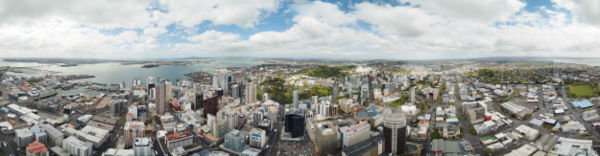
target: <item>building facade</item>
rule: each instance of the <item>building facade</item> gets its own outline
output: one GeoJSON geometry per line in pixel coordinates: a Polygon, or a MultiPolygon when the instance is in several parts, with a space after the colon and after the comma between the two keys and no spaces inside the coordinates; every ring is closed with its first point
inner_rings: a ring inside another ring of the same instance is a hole
{"type": "Polygon", "coordinates": [[[400,155],[405,152],[406,142],[406,116],[402,113],[392,113],[388,114],[384,114],[383,120],[384,129],[385,151],[390,153],[393,155],[400,155]]]}
{"type": "Polygon", "coordinates": [[[125,147],[132,147],[135,138],[145,137],[145,126],[144,122],[140,121],[129,121],[125,123],[124,130],[125,143],[125,147]]]}

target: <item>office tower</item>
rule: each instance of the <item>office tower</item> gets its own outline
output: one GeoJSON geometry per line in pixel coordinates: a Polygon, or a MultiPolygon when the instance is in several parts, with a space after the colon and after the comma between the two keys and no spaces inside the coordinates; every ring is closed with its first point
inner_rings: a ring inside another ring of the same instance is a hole
{"type": "Polygon", "coordinates": [[[19,129],[15,130],[15,142],[19,148],[23,148],[27,146],[28,144],[32,143],[35,139],[34,133],[30,130],[26,128],[22,128],[24,129],[19,129]]]}
{"type": "Polygon", "coordinates": [[[343,143],[343,146],[346,147],[354,145],[366,140],[370,137],[370,126],[368,122],[364,121],[358,124],[354,125],[341,127],[339,130],[342,135],[341,135],[343,143]]]}
{"type": "Polygon", "coordinates": [[[259,148],[263,148],[263,147],[265,144],[267,139],[266,136],[266,131],[262,129],[257,128],[253,128],[250,132],[251,134],[249,143],[251,147],[259,148]]]}
{"type": "Polygon", "coordinates": [[[219,88],[218,81],[219,83],[218,79],[218,75],[213,75],[212,80],[212,85],[213,89],[219,88]]]}
{"type": "Polygon", "coordinates": [[[139,119],[138,118],[138,109],[136,105],[130,105],[128,109],[128,114],[129,112],[132,116],[132,119],[135,120],[139,119]]]}
{"type": "Polygon", "coordinates": [[[235,85],[232,85],[231,90],[231,97],[234,98],[239,98],[239,89],[237,84],[233,84],[235,85]]]}
{"type": "Polygon", "coordinates": [[[245,104],[255,104],[257,102],[256,89],[257,88],[255,83],[250,81],[246,87],[245,94],[246,94],[245,99],[245,104]]]}
{"type": "Polygon", "coordinates": [[[242,134],[239,130],[233,130],[231,131],[225,135],[225,140],[223,144],[225,147],[236,152],[241,152],[243,147],[245,146],[245,142],[246,138],[244,136],[246,135],[242,134]]]}
{"type": "Polygon", "coordinates": [[[147,94],[149,99],[154,99],[155,97],[155,91],[156,93],[154,78],[152,77],[148,77],[147,82],[147,94]]]}
{"type": "Polygon", "coordinates": [[[410,87],[410,102],[415,103],[416,101],[415,102],[416,87],[412,87],[411,89],[410,87]]]}
{"type": "Polygon", "coordinates": [[[209,98],[208,97],[205,101],[204,99],[204,114],[207,115],[209,114],[216,115],[216,114],[218,111],[220,96],[214,96],[209,98]]]}
{"type": "Polygon", "coordinates": [[[237,122],[238,117],[236,111],[234,110],[222,110],[226,112],[224,112],[225,120],[227,127],[228,130],[231,130],[235,129],[236,126],[238,121],[237,122]]]}
{"type": "Polygon", "coordinates": [[[369,92],[369,86],[367,85],[362,85],[361,87],[360,94],[360,98],[359,100],[361,105],[365,106],[369,105],[367,103],[367,101],[369,98],[370,93],[369,92]]]}
{"type": "Polygon", "coordinates": [[[166,114],[165,113],[166,103],[166,83],[162,81],[158,83],[156,83],[156,102],[157,114],[162,115],[166,114]]]}
{"type": "Polygon", "coordinates": [[[48,136],[48,144],[50,147],[55,146],[61,146],[64,138],[64,133],[53,126],[48,124],[44,124],[40,126],[46,133],[48,136]]]}
{"type": "Polygon", "coordinates": [[[132,90],[136,88],[141,88],[143,87],[142,82],[143,81],[137,78],[133,80],[132,83],[132,87],[131,85],[132,90]]]}
{"type": "Polygon", "coordinates": [[[384,129],[383,133],[385,142],[385,151],[390,153],[393,155],[400,155],[405,152],[406,142],[406,119],[405,114],[401,113],[389,113],[384,115],[383,120],[384,129]]]}
{"type": "Polygon", "coordinates": [[[167,102],[173,100],[174,96],[173,98],[173,86],[171,82],[167,80],[168,81],[165,81],[166,90],[165,93],[165,95],[166,93],[165,98],[167,102]]]}
{"type": "Polygon", "coordinates": [[[128,100],[118,100],[112,99],[114,100],[111,100],[110,106],[110,110],[113,116],[119,116],[123,111],[124,113],[124,106],[127,101],[128,100]]]}
{"type": "Polygon", "coordinates": [[[318,96],[312,96],[311,103],[310,102],[311,106],[317,106],[319,104],[318,101],[318,96]]]}
{"type": "Polygon", "coordinates": [[[304,112],[300,110],[294,110],[296,111],[291,111],[286,114],[285,117],[285,132],[290,133],[291,133],[292,138],[295,138],[300,137],[304,135],[305,125],[305,121],[304,112]]]}
{"type": "Polygon", "coordinates": [[[204,108],[204,94],[202,90],[196,90],[195,97],[195,103],[192,108],[193,110],[197,110],[203,108],[204,108]]]}
{"type": "MultiPolygon", "coordinates": [[[[299,100],[299,91],[297,88],[295,91],[294,89],[293,96],[293,101],[292,106],[296,107],[299,103],[298,104],[299,100]]],[[[264,100],[266,100],[265,98],[264,100]]]]}
{"type": "Polygon", "coordinates": [[[334,81],[333,85],[331,86],[333,87],[332,92],[332,96],[331,101],[333,104],[337,104],[338,103],[337,98],[338,94],[339,96],[338,90],[338,86],[337,81],[334,81]]]}
{"type": "Polygon", "coordinates": [[[152,147],[152,140],[148,138],[135,138],[133,142],[133,144],[134,156],[153,156],[154,154],[152,147]]]}
{"type": "Polygon", "coordinates": [[[36,125],[37,126],[33,126],[29,129],[34,133],[35,141],[36,141],[40,142],[44,144],[47,144],[47,135],[40,127],[36,125]]]}
{"type": "Polygon", "coordinates": [[[125,139],[125,147],[131,147],[133,143],[135,138],[145,137],[145,126],[144,122],[140,121],[129,121],[125,123],[123,131],[125,139]]]}

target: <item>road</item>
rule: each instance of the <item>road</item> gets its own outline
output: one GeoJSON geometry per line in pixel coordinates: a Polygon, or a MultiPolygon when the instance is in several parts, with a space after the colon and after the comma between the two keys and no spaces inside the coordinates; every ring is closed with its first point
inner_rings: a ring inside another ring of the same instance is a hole
{"type": "Polygon", "coordinates": [[[278,114],[277,117],[278,118],[276,123],[273,123],[274,127],[273,128],[273,134],[269,135],[269,140],[267,143],[268,146],[269,144],[269,148],[264,150],[262,153],[262,155],[266,155],[273,156],[277,155],[278,151],[278,143],[280,139],[282,128],[283,122],[281,122],[283,116],[284,108],[283,106],[280,106],[277,113],[278,114]]]}
{"type": "Polygon", "coordinates": [[[576,112],[575,109],[580,109],[578,108],[574,108],[569,102],[564,85],[564,84],[560,86],[560,89],[563,101],[566,106],[570,108],[567,111],[575,118],[581,123],[583,124],[588,131],[593,137],[594,138],[599,138],[600,136],[597,131],[594,130],[590,123],[586,122],[583,120],[580,112],[576,112]]]}
{"type": "Polygon", "coordinates": [[[1,147],[4,149],[5,149],[6,154],[15,156],[19,155],[19,152],[17,150],[18,147],[14,141],[14,137],[10,135],[6,135],[6,134],[0,132],[2,134],[0,138],[1,141],[5,143],[6,143],[6,147],[1,147]]]}

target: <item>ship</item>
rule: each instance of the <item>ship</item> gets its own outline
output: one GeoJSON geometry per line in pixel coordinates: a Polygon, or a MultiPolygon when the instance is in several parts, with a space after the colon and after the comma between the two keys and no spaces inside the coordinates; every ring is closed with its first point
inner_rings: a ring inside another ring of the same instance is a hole
{"type": "Polygon", "coordinates": [[[70,63],[66,63],[66,64],[59,65],[62,67],[70,67],[77,66],[77,64],[70,63]]]}
{"type": "Polygon", "coordinates": [[[158,64],[146,64],[141,67],[143,68],[151,68],[161,66],[158,64]]]}

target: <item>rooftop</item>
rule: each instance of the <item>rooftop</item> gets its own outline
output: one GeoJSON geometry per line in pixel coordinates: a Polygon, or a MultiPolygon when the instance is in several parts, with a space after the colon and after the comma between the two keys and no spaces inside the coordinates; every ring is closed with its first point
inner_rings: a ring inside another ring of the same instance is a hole
{"type": "Polygon", "coordinates": [[[33,153],[37,153],[48,152],[48,150],[45,146],[45,145],[37,141],[33,141],[35,142],[29,144],[26,148],[27,152],[33,153]]]}

